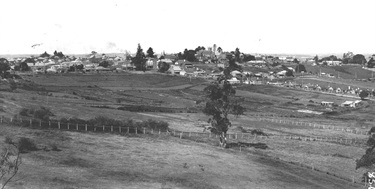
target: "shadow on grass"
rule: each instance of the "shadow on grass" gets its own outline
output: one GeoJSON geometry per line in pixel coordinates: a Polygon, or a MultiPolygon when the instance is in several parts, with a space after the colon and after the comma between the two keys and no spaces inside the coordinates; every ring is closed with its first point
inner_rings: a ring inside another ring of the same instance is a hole
{"type": "Polygon", "coordinates": [[[259,149],[266,149],[269,147],[264,143],[250,143],[242,142],[238,142],[236,143],[227,143],[226,148],[244,147],[253,147],[259,149]]]}

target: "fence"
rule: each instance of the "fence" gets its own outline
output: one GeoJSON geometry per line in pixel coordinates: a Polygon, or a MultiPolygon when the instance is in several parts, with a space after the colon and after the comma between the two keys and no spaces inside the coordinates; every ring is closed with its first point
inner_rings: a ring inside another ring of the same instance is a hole
{"type": "Polygon", "coordinates": [[[336,131],[340,131],[344,132],[351,133],[359,135],[367,135],[367,132],[369,132],[365,130],[361,130],[353,128],[340,126],[330,125],[320,124],[309,122],[291,121],[292,120],[277,119],[281,117],[278,117],[271,114],[270,115],[260,114],[250,114],[249,116],[257,117],[255,118],[259,121],[271,122],[274,123],[286,124],[303,126],[307,126],[312,127],[318,129],[327,129],[336,131]],[[269,117],[276,117],[274,118],[267,118],[269,117]]]}
{"type": "MultiPolygon", "coordinates": [[[[44,121],[35,119],[19,117],[13,118],[0,117],[0,124],[7,123],[13,125],[38,129],[53,129],[73,131],[94,132],[106,132],[130,134],[144,134],[167,135],[184,139],[205,138],[210,139],[219,138],[219,136],[210,132],[205,133],[201,132],[187,132],[175,130],[164,130],[149,128],[114,126],[96,126],[84,124],[74,124],[66,122],[54,121],[44,121]]],[[[366,144],[366,140],[356,139],[315,136],[289,135],[274,135],[264,136],[254,135],[250,133],[228,133],[227,136],[228,140],[249,141],[253,142],[256,140],[276,139],[291,140],[327,142],[336,143],[346,145],[351,145],[362,146],[366,144]]],[[[279,161],[318,171],[331,175],[356,184],[361,183],[361,180],[357,179],[353,176],[349,178],[342,176],[338,173],[331,173],[320,170],[312,165],[307,165],[296,162],[290,162],[276,158],[279,161]]],[[[239,151],[246,151],[246,146],[239,145],[239,151]]],[[[260,155],[267,155],[261,153],[260,151],[260,155]]]]}

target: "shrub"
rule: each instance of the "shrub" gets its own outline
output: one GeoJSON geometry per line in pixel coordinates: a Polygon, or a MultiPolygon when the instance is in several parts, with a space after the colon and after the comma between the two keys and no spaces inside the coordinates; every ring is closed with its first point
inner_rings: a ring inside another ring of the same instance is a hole
{"type": "Polygon", "coordinates": [[[54,116],[54,115],[49,108],[47,108],[42,106],[38,109],[36,109],[36,110],[32,108],[33,109],[22,108],[19,113],[19,115],[23,116],[32,117],[43,120],[49,120],[50,118],[50,116],[54,116]]]}
{"type": "Polygon", "coordinates": [[[18,142],[18,149],[21,153],[25,153],[30,151],[34,151],[38,149],[37,148],[35,144],[31,139],[23,137],[21,137],[18,142]]]}
{"type": "Polygon", "coordinates": [[[269,136],[260,129],[255,129],[251,131],[252,136],[253,135],[256,135],[269,136]]]}
{"type": "Polygon", "coordinates": [[[47,108],[46,108],[42,106],[41,108],[40,106],[40,109],[34,111],[33,115],[35,116],[33,117],[39,119],[44,120],[49,120],[50,118],[48,117],[53,116],[55,115],[49,110],[51,109],[47,108]]]}
{"type": "Polygon", "coordinates": [[[7,144],[13,144],[13,141],[11,137],[10,136],[6,136],[4,142],[7,144]]]}

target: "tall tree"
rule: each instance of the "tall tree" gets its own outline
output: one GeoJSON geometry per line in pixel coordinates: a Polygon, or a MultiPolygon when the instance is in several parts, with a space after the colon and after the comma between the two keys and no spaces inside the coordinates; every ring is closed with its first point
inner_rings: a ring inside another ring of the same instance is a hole
{"type": "Polygon", "coordinates": [[[312,59],[316,62],[314,63],[318,63],[319,59],[318,55],[317,55],[312,59]]]}
{"type": "Polygon", "coordinates": [[[46,57],[47,58],[51,56],[45,51],[44,53],[39,56],[42,57],[46,57]]]}
{"type": "Polygon", "coordinates": [[[132,63],[135,65],[136,69],[136,70],[145,71],[146,69],[146,64],[145,55],[143,51],[143,49],[142,49],[140,44],[138,44],[137,51],[137,52],[134,58],[132,58],[132,63]]]}
{"type": "Polygon", "coordinates": [[[241,62],[241,61],[240,57],[241,53],[239,49],[240,48],[236,48],[234,54],[236,63],[237,62],[241,62]]]}
{"type": "Polygon", "coordinates": [[[153,58],[154,57],[154,53],[152,48],[150,46],[149,49],[147,51],[147,57],[149,57],[153,58]]]}
{"type": "Polygon", "coordinates": [[[374,68],[375,66],[375,61],[371,56],[371,58],[367,63],[367,67],[370,68],[374,68]]]}
{"type": "Polygon", "coordinates": [[[242,105],[244,99],[235,95],[236,91],[233,87],[227,80],[232,77],[230,73],[234,70],[242,68],[236,64],[234,59],[231,57],[229,58],[230,66],[224,70],[224,75],[215,82],[208,86],[204,89],[205,95],[205,104],[202,112],[211,117],[210,118],[209,121],[212,127],[211,132],[215,133],[220,135],[220,145],[225,148],[227,143],[226,133],[231,125],[231,123],[228,117],[231,114],[237,116],[244,114],[245,109],[242,105]]]}
{"type": "Polygon", "coordinates": [[[0,73],[3,79],[5,76],[7,71],[11,69],[10,68],[8,60],[4,58],[0,58],[0,73]]]}

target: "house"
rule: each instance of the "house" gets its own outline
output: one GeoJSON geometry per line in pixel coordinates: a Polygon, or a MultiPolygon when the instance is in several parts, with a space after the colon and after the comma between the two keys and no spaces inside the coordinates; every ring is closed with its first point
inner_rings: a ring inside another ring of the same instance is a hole
{"type": "Polygon", "coordinates": [[[180,75],[180,73],[182,70],[180,66],[176,65],[171,65],[168,71],[169,72],[173,75],[180,75]]]}
{"type": "Polygon", "coordinates": [[[236,77],[234,77],[228,80],[227,81],[231,84],[239,84],[240,83],[240,79],[239,81],[236,77]]]}
{"type": "Polygon", "coordinates": [[[153,58],[147,58],[146,64],[146,68],[149,69],[158,69],[158,66],[157,59],[153,58]]]}
{"type": "Polygon", "coordinates": [[[342,65],[342,61],[324,61],[326,62],[328,66],[341,66],[342,65]]]}
{"type": "Polygon", "coordinates": [[[333,106],[334,102],[332,102],[322,101],[321,104],[322,106],[331,107],[333,106]]]}
{"type": "Polygon", "coordinates": [[[346,101],[340,105],[342,106],[340,107],[355,107],[355,105],[353,101],[346,101]]]}

